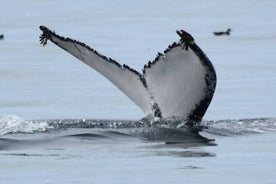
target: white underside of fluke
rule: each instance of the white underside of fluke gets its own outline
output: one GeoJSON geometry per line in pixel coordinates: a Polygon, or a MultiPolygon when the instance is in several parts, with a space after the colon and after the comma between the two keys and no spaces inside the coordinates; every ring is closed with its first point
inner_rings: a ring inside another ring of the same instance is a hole
{"type": "Polygon", "coordinates": [[[60,36],[43,26],[40,26],[43,33],[41,37],[42,44],[46,44],[48,39],[71,54],[107,78],[125,94],[147,114],[156,117],[163,118],[178,117],[183,119],[187,119],[193,115],[200,104],[206,97],[210,98],[204,111],[198,116],[203,116],[212,98],[216,82],[215,72],[211,63],[197,45],[195,49],[189,48],[189,43],[186,43],[182,40],[169,46],[162,54],[159,54],[153,62],[149,62],[144,68],[142,74],[125,65],[121,65],[115,61],[100,54],[96,51],[83,43],[69,38],[65,38],[60,36]],[[208,72],[213,72],[214,79],[206,77],[208,72]],[[200,54],[195,50],[200,49],[200,54]],[[207,80],[212,81],[210,85],[207,80]],[[205,61],[208,64],[206,67],[205,61]]]}

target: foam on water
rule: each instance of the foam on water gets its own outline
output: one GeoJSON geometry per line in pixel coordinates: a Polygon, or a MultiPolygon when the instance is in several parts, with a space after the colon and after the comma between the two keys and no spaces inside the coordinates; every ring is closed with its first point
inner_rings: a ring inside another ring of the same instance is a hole
{"type": "Polygon", "coordinates": [[[0,118],[0,136],[11,133],[28,133],[39,132],[43,132],[52,128],[53,127],[49,126],[46,122],[35,122],[23,120],[23,119],[15,115],[6,115],[1,117],[0,118]]]}
{"type": "MultiPolygon", "coordinates": [[[[84,119],[60,119],[38,120],[27,121],[15,115],[5,115],[0,118],[0,137],[6,134],[15,133],[27,133],[42,132],[46,132],[50,130],[61,130],[73,128],[82,129],[137,129],[141,128],[145,129],[156,128],[168,128],[177,130],[183,126],[183,122],[179,121],[163,121],[159,122],[153,121],[149,121],[145,119],[139,120],[106,120],[84,119]]],[[[276,118],[257,118],[253,119],[227,120],[210,121],[204,120],[200,125],[207,127],[203,130],[211,134],[229,136],[249,134],[262,133],[276,131],[276,118]]]]}

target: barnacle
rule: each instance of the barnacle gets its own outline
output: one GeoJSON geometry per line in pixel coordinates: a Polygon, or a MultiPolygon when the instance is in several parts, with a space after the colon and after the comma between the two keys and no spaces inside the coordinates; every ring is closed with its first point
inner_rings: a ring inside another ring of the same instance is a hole
{"type": "Polygon", "coordinates": [[[40,45],[41,43],[44,47],[47,43],[47,40],[50,39],[50,34],[46,33],[48,32],[44,32],[40,35],[39,39],[40,37],[40,45]]]}

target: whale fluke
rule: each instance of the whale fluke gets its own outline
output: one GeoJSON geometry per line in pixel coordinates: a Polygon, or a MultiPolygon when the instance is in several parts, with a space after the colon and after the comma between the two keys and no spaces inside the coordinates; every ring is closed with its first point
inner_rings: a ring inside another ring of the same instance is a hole
{"type": "Polygon", "coordinates": [[[122,65],[116,61],[101,54],[85,44],[74,39],[62,37],[44,26],[40,26],[42,33],[39,40],[44,47],[47,43],[47,39],[68,52],[103,75],[116,86],[144,111],[146,115],[158,118],[178,118],[189,121],[200,121],[204,115],[212,99],[216,85],[216,74],[213,65],[201,49],[197,45],[191,35],[183,30],[177,31],[177,33],[180,37],[180,40],[171,44],[163,53],[158,53],[155,59],[144,66],[141,73],[124,64],[122,65]]]}

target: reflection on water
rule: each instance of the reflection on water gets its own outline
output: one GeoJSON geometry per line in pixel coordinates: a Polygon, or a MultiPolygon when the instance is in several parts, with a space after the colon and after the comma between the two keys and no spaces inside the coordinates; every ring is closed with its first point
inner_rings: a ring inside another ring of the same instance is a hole
{"type": "Polygon", "coordinates": [[[141,149],[143,149],[147,150],[145,156],[164,156],[183,157],[207,157],[216,156],[214,155],[216,154],[205,151],[204,148],[206,146],[216,146],[215,142],[210,141],[206,142],[196,142],[198,141],[193,142],[183,141],[184,142],[164,144],[163,143],[157,144],[152,144],[141,146],[141,149]]]}
{"type": "Polygon", "coordinates": [[[206,157],[215,156],[215,154],[204,151],[204,146],[216,146],[216,145],[213,139],[209,139],[204,137],[199,134],[199,132],[189,128],[173,129],[164,128],[162,129],[158,129],[142,131],[141,135],[143,140],[148,143],[140,148],[147,150],[146,156],[162,156],[185,157],[206,157]]]}
{"type": "Polygon", "coordinates": [[[0,155],[26,156],[51,155],[61,154],[59,153],[74,148],[74,145],[80,146],[81,145],[89,149],[97,145],[100,145],[101,149],[109,149],[114,146],[116,147],[115,152],[121,149],[119,145],[127,144],[128,150],[130,146],[135,150],[138,150],[143,157],[154,156],[192,157],[209,157],[215,154],[204,151],[204,146],[212,146],[216,145],[213,140],[204,137],[199,134],[199,129],[191,128],[126,128],[112,129],[108,128],[104,129],[94,128],[68,128],[64,129],[59,129],[46,132],[39,132],[31,134],[21,133],[4,135],[0,139],[0,151],[12,151],[10,152],[5,152],[0,155]],[[34,153],[16,152],[24,149],[43,149],[47,153],[34,153]]]}
{"type": "Polygon", "coordinates": [[[71,158],[75,155],[66,156],[68,150],[77,149],[76,147],[82,147],[84,152],[86,151],[95,153],[95,150],[101,150],[105,153],[120,152],[127,149],[135,155],[137,150],[142,157],[161,156],[184,157],[211,157],[216,155],[207,151],[206,146],[216,146],[215,140],[207,138],[222,135],[233,136],[271,131],[276,130],[276,123],[275,118],[264,118],[254,119],[232,120],[208,121],[202,122],[201,126],[192,128],[183,126],[175,122],[165,122],[159,123],[147,121],[115,120],[70,119],[44,120],[26,121],[21,119],[9,117],[1,119],[2,135],[0,139],[0,151],[4,151],[2,155],[42,155],[61,154],[61,157],[71,158]],[[37,153],[21,152],[21,150],[32,150],[35,149],[44,150],[37,153]],[[208,132],[208,137],[203,137],[199,132],[208,132]],[[60,152],[66,152],[63,154],[60,152]]]}

